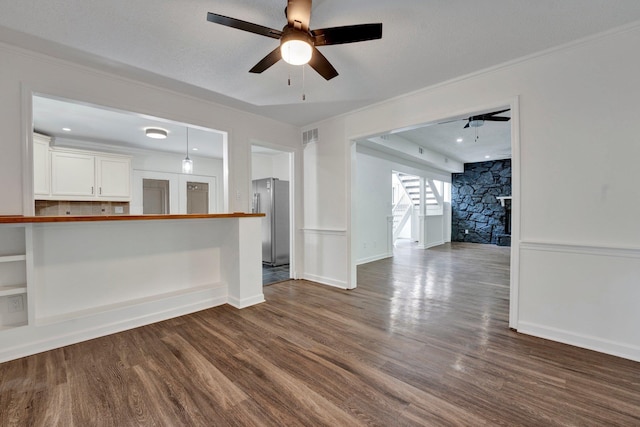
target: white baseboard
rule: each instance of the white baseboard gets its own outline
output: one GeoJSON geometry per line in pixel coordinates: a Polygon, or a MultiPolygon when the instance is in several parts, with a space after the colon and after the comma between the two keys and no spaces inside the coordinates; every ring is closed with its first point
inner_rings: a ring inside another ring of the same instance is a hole
{"type": "Polygon", "coordinates": [[[54,323],[37,326],[29,325],[0,332],[2,337],[3,345],[0,349],[0,363],[7,361],[100,337],[192,313],[227,303],[226,287],[212,289],[200,290],[195,292],[124,307],[104,312],[84,316],[80,322],[76,319],[70,319],[54,323]]]}
{"type": "Polygon", "coordinates": [[[229,297],[227,303],[232,306],[239,309],[245,308],[254,305],[265,302],[264,294],[261,293],[252,297],[246,298],[241,299],[241,300],[234,297],[229,297]]]}
{"type": "Polygon", "coordinates": [[[597,337],[575,333],[568,331],[527,322],[518,322],[517,332],[534,336],[575,346],[640,362],[640,347],[611,341],[597,337]]]}
{"type": "Polygon", "coordinates": [[[321,276],[314,275],[312,274],[306,273],[303,275],[303,279],[330,286],[342,289],[348,289],[346,282],[321,276]]]}
{"type": "Polygon", "coordinates": [[[381,254],[358,260],[356,263],[358,265],[364,264],[392,257],[394,255],[391,253],[384,253],[386,254],[381,254]]]}
{"type": "Polygon", "coordinates": [[[419,245],[418,248],[421,249],[427,249],[445,244],[444,240],[442,240],[442,241],[426,243],[425,245],[419,245]]]}

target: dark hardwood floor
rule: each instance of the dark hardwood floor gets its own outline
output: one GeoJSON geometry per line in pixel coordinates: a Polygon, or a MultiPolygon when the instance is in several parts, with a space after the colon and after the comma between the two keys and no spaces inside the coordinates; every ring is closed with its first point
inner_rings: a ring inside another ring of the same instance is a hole
{"type": "Polygon", "coordinates": [[[303,281],[287,281],[263,288],[268,302],[242,310],[224,306],[2,364],[0,368],[0,426],[292,426],[419,425],[640,426],[640,363],[517,334],[508,329],[509,248],[457,243],[422,251],[406,246],[397,248],[397,257],[360,266],[357,290],[344,291],[303,281]]]}

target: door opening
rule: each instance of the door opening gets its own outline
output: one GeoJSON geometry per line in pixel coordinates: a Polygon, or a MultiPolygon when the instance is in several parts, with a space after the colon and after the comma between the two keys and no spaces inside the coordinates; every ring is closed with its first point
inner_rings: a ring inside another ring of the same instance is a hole
{"type": "Polygon", "coordinates": [[[143,214],[170,214],[169,201],[169,180],[147,179],[143,179],[143,214]]]}

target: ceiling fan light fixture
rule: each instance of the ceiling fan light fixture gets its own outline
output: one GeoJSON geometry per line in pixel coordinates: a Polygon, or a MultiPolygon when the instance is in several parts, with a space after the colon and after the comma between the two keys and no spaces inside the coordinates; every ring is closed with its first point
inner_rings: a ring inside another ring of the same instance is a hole
{"type": "Polygon", "coordinates": [[[472,127],[480,127],[484,125],[484,120],[479,119],[475,119],[473,120],[469,120],[469,126],[472,127]]]}
{"type": "Polygon", "coordinates": [[[145,135],[148,137],[155,139],[166,139],[168,134],[169,133],[165,130],[160,128],[146,128],[145,131],[145,135]]]}
{"type": "Polygon", "coordinates": [[[280,50],[281,51],[281,55],[284,61],[292,65],[302,65],[306,64],[311,60],[313,51],[312,44],[308,35],[302,32],[295,31],[285,32],[282,38],[280,50]]]}
{"type": "Polygon", "coordinates": [[[282,58],[288,63],[292,65],[303,65],[309,62],[312,56],[312,47],[306,42],[301,40],[297,40],[288,40],[281,45],[281,50],[282,58]]]}

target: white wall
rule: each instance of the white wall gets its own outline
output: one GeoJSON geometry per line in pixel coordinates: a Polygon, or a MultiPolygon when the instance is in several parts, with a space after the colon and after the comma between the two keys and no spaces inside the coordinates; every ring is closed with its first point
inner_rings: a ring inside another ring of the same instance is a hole
{"type": "MultiPolygon", "coordinates": [[[[30,132],[30,93],[34,92],[138,113],[227,132],[228,138],[225,150],[229,158],[224,171],[224,180],[227,184],[223,191],[224,209],[230,212],[250,212],[251,197],[250,147],[252,143],[288,147],[294,154],[294,168],[298,181],[302,183],[302,150],[299,128],[257,115],[243,112],[189,95],[156,86],[152,83],[127,79],[100,69],[47,56],[7,44],[0,40],[0,139],[0,180],[3,184],[0,188],[0,215],[22,214],[26,206],[30,205],[32,178],[24,165],[28,165],[31,154],[26,148],[30,132]]],[[[294,236],[294,254],[299,269],[303,268],[302,236],[297,232],[294,236]]],[[[302,185],[294,189],[296,205],[294,209],[297,224],[302,224],[302,185]]],[[[148,81],[155,81],[151,75],[148,81]]]]}
{"type": "Polygon", "coordinates": [[[275,154],[277,155],[270,154],[252,153],[252,179],[275,178],[285,181],[290,181],[289,153],[275,154]]]}
{"type": "MultiPolygon", "coordinates": [[[[352,140],[412,125],[431,122],[466,113],[508,104],[518,96],[519,105],[514,105],[514,123],[521,124],[514,143],[514,230],[512,256],[519,275],[511,275],[515,284],[511,324],[520,331],[640,360],[640,328],[629,328],[640,323],[640,311],[634,303],[638,301],[638,260],[640,252],[640,228],[637,221],[640,216],[640,186],[632,177],[640,157],[637,123],[640,112],[640,56],[631,54],[640,48],[640,27],[596,38],[400,97],[333,119],[310,125],[324,137],[316,150],[305,149],[305,174],[327,177],[306,183],[305,204],[310,220],[351,231],[350,206],[353,195],[339,190],[350,175],[349,149],[352,140]],[[324,199],[333,188],[339,189],[327,205],[324,199]],[[565,255],[567,246],[573,248],[570,258],[565,255]],[[587,266],[592,274],[586,275],[581,272],[587,266]]],[[[353,280],[353,268],[347,266],[344,277],[336,278],[348,283],[353,280]]],[[[324,253],[336,262],[343,262],[331,253],[324,253]]]]}
{"type": "Polygon", "coordinates": [[[355,241],[358,265],[392,256],[392,244],[390,235],[393,225],[391,217],[392,211],[392,171],[390,162],[358,151],[356,172],[357,176],[357,203],[355,241]]]}
{"type": "Polygon", "coordinates": [[[0,148],[3,154],[0,159],[0,181],[6,184],[0,190],[0,214],[21,214],[23,210],[23,194],[30,194],[30,180],[24,170],[23,151],[28,137],[30,109],[28,97],[24,93],[34,92],[153,116],[228,132],[228,187],[230,211],[248,211],[250,207],[250,188],[251,174],[249,168],[250,145],[252,141],[259,141],[287,146],[295,150],[300,150],[299,128],[256,115],[242,112],[207,101],[154,86],[148,83],[131,80],[84,66],[46,56],[0,43],[0,112],[0,148]]]}

